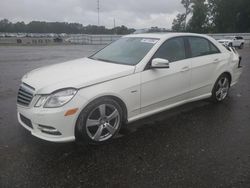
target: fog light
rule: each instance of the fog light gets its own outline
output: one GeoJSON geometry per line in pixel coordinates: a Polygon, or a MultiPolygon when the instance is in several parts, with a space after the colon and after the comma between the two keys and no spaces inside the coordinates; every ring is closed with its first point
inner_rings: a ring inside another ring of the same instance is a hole
{"type": "Polygon", "coordinates": [[[47,134],[58,136],[63,135],[55,128],[50,126],[44,125],[40,125],[39,123],[38,128],[38,130],[39,128],[41,132],[47,134]]]}

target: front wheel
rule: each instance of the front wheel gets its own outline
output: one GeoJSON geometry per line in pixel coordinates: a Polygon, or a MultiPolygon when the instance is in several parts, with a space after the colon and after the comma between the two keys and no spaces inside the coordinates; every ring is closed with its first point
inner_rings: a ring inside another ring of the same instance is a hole
{"type": "Polygon", "coordinates": [[[95,144],[105,143],[106,142],[112,139],[119,131],[121,127],[122,121],[122,109],[118,103],[114,100],[113,99],[104,97],[96,100],[88,105],[81,113],[77,121],[76,128],[76,134],[77,140],[82,140],[88,143],[95,144]]]}
{"type": "Polygon", "coordinates": [[[212,93],[212,100],[216,102],[220,102],[224,100],[228,95],[229,90],[230,86],[230,80],[228,75],[226,74],[222,74],[217,80],[214,86],[212,93]]]}

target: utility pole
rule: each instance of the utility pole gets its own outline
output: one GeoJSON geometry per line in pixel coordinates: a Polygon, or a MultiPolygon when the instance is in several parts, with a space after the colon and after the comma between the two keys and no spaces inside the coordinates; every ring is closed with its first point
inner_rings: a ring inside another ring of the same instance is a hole
{"type": "Polygon", "coordinates": [[[115,30],[116,26],[115,17],[113,21],[114,21],[114,34],[116,34],[116,30],[115,32],[116,28],[115,30]]]}
{"type": "Polygon", "coordinates": [[[100,14],[99,16],[100,8],[100,4],[99,0],[97,0],[97,4],[98,18],[98,27],[100,24],[100,16],[99,18],[100,14]]]}

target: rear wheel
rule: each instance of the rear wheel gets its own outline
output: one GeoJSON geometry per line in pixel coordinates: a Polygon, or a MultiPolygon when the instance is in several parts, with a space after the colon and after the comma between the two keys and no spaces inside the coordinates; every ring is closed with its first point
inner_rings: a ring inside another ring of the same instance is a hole
{"type": "Polygon", "coordinates": [[[212,97],[213,101],[218,102],[220,102],[224,100],[228,95],[229,90],[230,86],[230,79],[228,75],[226,74],[222,74],[217,80],[214,86],[212,93],[212,97]]]}
{"type": "Polygon", "coordinates": [[[121,127],[122,121],[122,109],[118,103],[114,100],[109,98],[104,97],[104,98],[97,99],[97,100],[91,103],[83,110],[79,116],[76,127],[76,136],[78,140],[82,140],[88,143],[97,144],[103,143],[108,141],[112,139],[119,131],[121,127]]]}
{"type": "Polygon", "coordinates": [[[242,49],[244,48],[244,43],[242,43],[239,48],[242,49]]]}

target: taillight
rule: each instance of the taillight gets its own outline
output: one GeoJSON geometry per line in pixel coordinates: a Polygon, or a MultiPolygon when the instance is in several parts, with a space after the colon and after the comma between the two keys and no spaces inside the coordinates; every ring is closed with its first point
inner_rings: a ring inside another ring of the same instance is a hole
{"type": "Polygon", "coordinates": [[[239,58],[238,68],[239,68],[243,67],[241,65],[242,57],[240,55],[239,58]]]}

